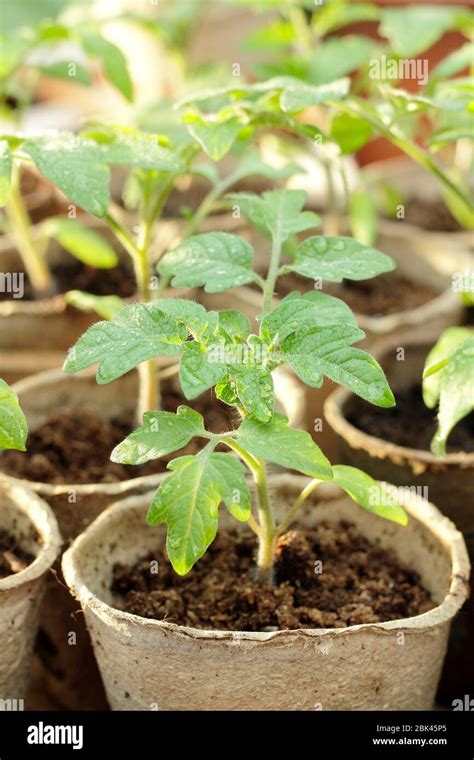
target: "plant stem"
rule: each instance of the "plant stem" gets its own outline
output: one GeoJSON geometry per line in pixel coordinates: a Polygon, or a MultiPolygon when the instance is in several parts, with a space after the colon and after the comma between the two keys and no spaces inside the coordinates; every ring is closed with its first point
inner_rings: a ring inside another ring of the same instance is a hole
{"type": "Polygon", "coordinates": [[[274,561],[276,537],[277,537],[275,519],[269,496],[265,461],[259,458],[259,468],[256,478],[256,482],[258,501],[258,511],[260,532],[259,536],[257,562],[257,581],[262,584],[267,583],[273,584],[274,580],[274,561]]]}
{"type": "Polygon", "coordinates": [[[19,251],[32,286],[37,297],[41,298],[51,294],[53,287],[51,275],[44,259],[37,247],[37,243],[31,237],[31,221],[22,201],[20,185],[20,175],[18,167],[14,165],[13,170],[10,194],[5,209],[11,225],[11,232],[19,251]]]}
{"type": "Polygon", "coordinates": [[[301,52],[306,54],[311,52],[313,48],[313,40],[310,28],[307,22],[304,10],[302,8],[294,7],[290,7],[286,13],[288,20],[292,26],[296,36],[298,46],[301,52]]]}
{"type": "Polygon", "coordinates": [[[303,502],[322,481],[318,479],[312,479],[307,485],[300,494],[278,527],[277,531],[277,535],[282,535],[293,521],[303,502]]]}
{"type": "Polygon", "coordinates": [[[242,448],[233,438],[222,438],[220,441],[239,454],[251,471],[256,485],[258,501],[258,524],[252,516],[251,527],[258,537],[257,574],[257,582],[262,583],[274,583],[273,572],[275,545],[277,535],[275,519],[269,495],[265,461],[260,458],[255,457],[242,448]]]}
{"type": "Polygon", "coordinates": [[[326,177],[328,201],[328,212],[325,217],[324,226],[324,235],[339,235],[339,225],[337,201],[331,162],[325,159],[322,161],[326,177]]]}
{"type": "Polygon", "coordinates": [[[270,264],[263,292],[263,307],[262,316],[267,315],[271,309],[276,282],[279,275],[279,265],[282,245],[280,235],[277,233],[273,239],[270,264]]]}
{"type": "Polygon", "coordinates": [[[421,148],[417,144],[412,142],[403,135],[398,132],[395,126],[385,124],[378,118],[374,115],[368,114],[364,108],[356,102],[347,103],[343,104],[339,102],[330,102],[329,104],[334,108],[351,115],[355,114],[366,120],[370,124],[397,147],[434,174],[440,180],[443,185],[457,196],[468,210],[471,210],[471,204],[469,199],[464,193],[462,189],[457,186],[436,162],[421,148]]]}

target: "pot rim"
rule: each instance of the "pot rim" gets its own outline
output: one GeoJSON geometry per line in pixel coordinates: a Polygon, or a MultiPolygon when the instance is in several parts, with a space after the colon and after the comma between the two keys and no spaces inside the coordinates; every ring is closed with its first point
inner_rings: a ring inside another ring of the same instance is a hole
{"type": "Polygon", "coordinates": [[[50,568],[60,553],[62,541],[57,522],[53,512],[49,505],[32,490],[12,482],[0,474],[0,491],[14,502],[16,509],[25,513],[34,529],[38,532],[41,542],[40,550],[32,563],[19,572],[10,575],[0,580],[0,599],[2,593],[13,590],[23,585],[38,579],[50,568]]]}
{"type": "MultiPolygon", "coordinates": [[[[4,473],[0,470],[0,477],[13,484],[20,484],[35,491],[43,496],[56,496],[75,491],[78,496],[85,496],[99,492],[107,495],[118,496],[127,491],[134,490],[142,491],[158,486],[169,471],[137,477],[111,483],[96,483],[76,484],[72,483],[58,484],[51,484],[40,481],[27,480],[4,473]]],[[[22,394],[33,390],[39,385],[48,384],[57,380],[67,380],[73,382],[88,378],[95,377],[96,371],[93,367],[73,375],[66,375],[61,368],[54,368],[31,375],[20,380],[11,387],[21,399],[22,394]]],[[[274,373],[275,400],[280,400],[282,404],[285,397],[286,381],[293,376],[283,367],[281,372],[274,373]]],[[[297,387],[293,391],[300,405],[304,402],[303,395],[297,387]]],[[[183,397],[183,402],[187,401],[183,397]]]]}
{"type": "MultiPolygon", "coordinates": [[[[325,628],[282,630],[268,632],[226,631],[199,629],[167,622],[148,619],[116,609],[99,598],[82,579],[76,559],[90,539],[99,539],[104,529],[111,520],[116,521],[120,514],[131,510],[144,512],[150,498],[150,493],[132,496],[111,505],[76,538],[62,557],[62,572],[72,594],[81,604],[84,609],[88,607],[108,624],[116,628],[139,625],[142,629],[159,630],[194,639],[217,640],[246,640],[261,642],[284,638],[305,637],[332,637],[357,633],[362,630],[371,630],[382,634],[394,630],[408,630],[421,633],[451,620],[461,607],[468,595],[470,564],[463,536],[451,521],[447,518],[431,503],[412,493],[402,494],[402,502],[409,514],[427,527],[441,545],[449,550],[452,569],[450,587],[443,601],[432,610],[417,616],[379,623],[369,623],[337,628],[325,628]]],[[[271,484],[276,489],[292,483],[300,490],[308,481],[307,477],[285,473],[271,476],[271,484]]],[[[343,497],[350,499],[340,488],[326,482],[321,489],[314,493],[313,498],[319,497],[331,501],[343,497]]]]}
{"type": "MultiPolygon", "coordinates": [[[[401,462],[419,462],[433,467],[444,468],[449,466],[466,468],[474,468],[474,453],[466,453],[462,452],[447,454],[446,459],[441,459],[432,454],[431,451],[402,446],[364,432],[350,423],[345,416],[345,406],[356,395],[347,388],[338,388],[329,395],[324,404],[324,414],[332,429],[346,441],[350,441],[351,447],[368,451],[378,458],[401,462]]],[[[380,341],[370,350],[377,360],[381,360],[389,352],[397,348],[400,341],[395,340],[393,336],[388,340],[380,341]]],[[[409,346],[433,346],[432,342],[414,338],[404,338],[404,345],[409,346]]]]}

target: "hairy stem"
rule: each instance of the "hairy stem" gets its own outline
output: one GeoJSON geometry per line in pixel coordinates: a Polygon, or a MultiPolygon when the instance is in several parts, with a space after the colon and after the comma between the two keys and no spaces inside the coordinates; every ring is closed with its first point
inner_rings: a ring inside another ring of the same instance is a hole
{"type": "Polygon", "coordinates": [[[29,279],[37,297],[41,298],[51,294],[53,287],[51,275],[47,265],[36,243],[31,237],[31,224],[21,196],[19,167],[14,166],[13,170],[10,194],[5,210],[11,225],[11,232],[27,272],[29,279]]]}
{"type": "Polygon", "coordinates": [[[277,536],[275,519],[269,495],[265,463],[263,459],[259,460],[259,470],[256,477],[256,482],[258,501],[258,511],[260,531],[258,544],[257,567],[257,581],[262,584],[267,583],[273,584],[274,580],[274,561],[276,538],[277,536]]]}
{"type": "Polygon", "coordinates": [[[225,444],[239,455],[251,470],[256,485],[258,504],[258,523],[253,516],[249,524],[258,537],[257,571],[256,575],[258,583],[274,583],[274,574],[273,570],[274,562],[275,544],[277,535],[275,519],[269,495],[265,463],[263,459],[257,458],[250,454],[244,449],[232,438],[221,438],[221,442],[225,444]]]}
{"type": "Polygon", "coordinates": [[[263,306],[262,317],[271,311],[274,292],[277,279],[279,275],[279,266],[282,243],[279,235],[278,234],[273,238],[270,264],[267,276],[263,290],[263,306]]]}

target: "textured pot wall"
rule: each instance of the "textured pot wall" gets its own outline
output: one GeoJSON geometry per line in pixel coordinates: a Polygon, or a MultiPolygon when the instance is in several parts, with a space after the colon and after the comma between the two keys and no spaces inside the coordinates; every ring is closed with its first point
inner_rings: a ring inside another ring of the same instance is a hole
{"type": "MultiPolygon", "coordinates": [[[[474,561],[474,510],[472,506],[472,496],[474,485],[474,454],[449,454],[445,460],[436,459],[431,453],[394,445],[384,440],[367,435],[347,422],[346,415],[350,410],[354,397],[347,391],[337,391],[327,400],[325,409],[327,418],[338,438],[339,456],[342,462],[361,468],[377,479],[386,480],[400,486],[427,487],[429,499],[445,514],[449,517],[464,534],[471,560],[474,561]]],[[[440,696],[446,703],[472,689],[474,682],[474,662],[469,653],[474,635],[474,600],[471,596],[455,624],[441,685],[440,696]]],[[[426,356],[433,342],[401,341],[396,344],[392,342],[383,342],[374,352],[386,372],[391,386],[395,393],[420,381],[426,356]],[[397,346],[405,347],[405,361],[396,361],[397,346]]]]}
{"type": "MultiPolygon", "coordinates": [[[[179,710],[246,709],[294,710],[431,709],[444,655],[451,619],[465,599],[469,567],[462,537],[436,509],[425,502],[410,498],[407,504],[411,519],[406,529],[370,515],[330,486],[319,503],[313,492],[300,519],[306,525],[313,526],[322,520],[351,520],[368,539],[395,550],[400,559],[419,572],[423,582],[439,606],[418,618],[332,630],[326,629],[258,633],[205,631],[145,619],[113,609],[110,588],[113,567],[116,562],[132,563],[164,541],[163,527],[151,529],[144,523],[150,496],[133,497],[111,506],[73,545],[63,557],[63,572],[69,586],[83,607],[111,707],[117,710],[179,710]]],[[[285,511],[308,479],[283,474],[272,478],[271,485],[279,512],[285,511]]],[[[221,524],[231,524],[222,510],[221,524]]]]}
{"type": "Polygon", "coordinates": [[[9,484],[0,477],[0,528],[14,534],[21,548],[35,556],[35,560],[27,568],[16,574],[0,579],[0,637],[1,645],[0,668],[0,699],[24,699],[30,674],[33,646],[38,625],[39,609],[44,587],[44,580],[59,551],[61,542],[55,519],[48,505],[29,490],[9,484]]]}

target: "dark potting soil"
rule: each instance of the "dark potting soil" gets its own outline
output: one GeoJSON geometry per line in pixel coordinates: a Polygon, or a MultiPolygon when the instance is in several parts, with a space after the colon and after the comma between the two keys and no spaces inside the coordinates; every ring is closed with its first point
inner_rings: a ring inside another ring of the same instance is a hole
{"type": "Polygon", "coordinates": [[[15,536],[3,529],[0,529],[0,578],[4,578],[17,573],[23,570],[34,561],[34,556],[21,549],[15,536]]]}
{"type": "MultiPolygon", "coordinates": [[[[421,450],[430,450],[430,443],[436,431],[436,410],[430,410],[424,404],[420,386],[415,386],[403,391],[395,392],[396,406],[388,409],[383,409],[372,406],[361,400],[355,398],[347,416],[348,421],[355,427],[372,436],[383,439],[398,445],[421,450]]],[[[469,453],[474,453],[474,413],[471,413],[457,424],[449,437],[447,449],[448,453],[464,452],[469,453]]]]}
{"type": "MultiPolygon", "coordinates": [[[[107,420],[85,409],[79,412],[67,414],[59,413],[50,416],[40,427],[29,433],[26,447],[28,452],[6,451],[0,455],[0,470],[11,476],[53,484],[112,483],[165,471],[167,462],[177,456],[197,453],[202,442],[195,438],[184,448],[177,452],[145,464],[136,466],[118,464],[110,461],[111,452],[135,427],[132,414],[126,414],[111,420],[107,420]]],[[[193,405],[205,417],[207,429],[215,432],[224,432],[232,429],[232,414],[231,409],[208,394],[193,405]]],[[[184,403],[182,396],[173,392],[165,392],[163,396],[163,410],[176,412],[178,406],[184,403]]]]}
{"type": "Polygon", "coordinates": [[[400,223],[407,222],[418,226],[426,230],[436,232],[457,232],[463,229],[442,200],[426,201],[420,198],[413,198],[405,203],[405,218],[400,223]]]}
{"type": "Polygon", "coordinates": [[[337,524],[322,523],[315,529],[294,529],[281,536],[277,544],[276,585],[257,585],[254,580],[255,537],[251,532],[221,531],[209,549],[187,576],[181,577],[175,574],[163,550],[152,553],[132,566],[115,564],[111,589],[118,595],[117,608],[144,617],[205,629],[260,631],[264,630],[308,628],[336,628],[365,623],[375,623],[419,615],[435,606],[415,572],[401,565],[392,553],[376,546],[360,535],[352,524],[342,522],[337,524]],[[158,561],[158,574],[150,571],[157,566],[149,564],[158,561]]]}
{"type": "MultiPolygon", "coordinates": [[[[419,285],[396,273],[387,273],[372,279],[357,282],[346,280],[339,284],[335,283],[325,283],[322,291],[342,299],[356,313],[368,316],[384,316],[416,308],[436,297],[438,293],[428,287],[419,285]]],[[[296,290],[307,292],[313,289],[313,282],[294,273],[290,273],[280,279],[277,285],[277,295],[283,297],[296,290]]]]}
{"type": "MultiPolygon", "coordinates": [[[[55,285],[55,294],[61,294],[71,290],[83,290],[95,295],[103,296],[108,295],[117,295],[123,298],[131,297],[134,293],[134,277],[131,271],[122,265],[109,269],[96,269],[78,262],[74,262],[70,265],[59,265],[53,268],[52,272],[55,285]]],[[[22,300],[30,301],[34,299],[34,293],[27,276],[25,276],[24,295],[22,300]]],[[[0,301],[14,300],[11,294],[0,292],[0,301]]]]}

